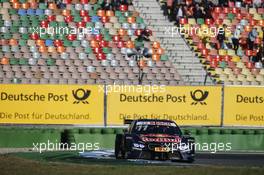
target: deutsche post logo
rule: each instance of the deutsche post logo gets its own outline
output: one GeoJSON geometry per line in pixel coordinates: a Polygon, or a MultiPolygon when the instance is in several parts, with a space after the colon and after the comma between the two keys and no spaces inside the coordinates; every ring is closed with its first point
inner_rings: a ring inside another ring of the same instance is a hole
{"type": "Polygon", "coordinates": [[[199,89],[195,90],[194,92],[192,91],[190,92],[191,98],[195,101],[190,104],[193,105],[197,105],[199,103],[202,105],[207,105],[207,103],[205,101],[207,98],[209,94],[209,92],[207,91],[203,91],[199,89]]]}
{"type": "Polygon", "coordinates": [[[79,104],[81,102],[84,104],[89,104],[89,102],[87,100],[91,93],[91,91],[89,90],[85,90],[81,88],[80,88],[76,90],[72,90],[72,94],[76,101],[73,102],[73,104],[79,104]]]}

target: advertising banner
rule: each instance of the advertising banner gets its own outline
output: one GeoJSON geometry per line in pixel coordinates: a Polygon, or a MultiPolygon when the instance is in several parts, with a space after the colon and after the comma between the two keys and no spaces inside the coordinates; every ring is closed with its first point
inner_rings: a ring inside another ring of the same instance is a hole
{"type": "Polygon", "coordinates": [[[263,127],[264,125],[264,87],[235,87],[231,86],[229,87],[225,87],[224,94],[224,125],[227,126],[250,126],[263,127]]]}
{"type": "Polygon", "coordinates": [[[171,87],[165,86],[129,86],[125,85],[121,86],[113,85],[106,87],[107,97],[107,125],[123,125],[124,119],[137,119],[141,118],[164,119],[174,120],[178,125],[220,126],[221,122],[221,108],[222,88],[219,86],[180,86],[171,87]]]}
{"type": "Polygon", "coordinates": [[[96,125],[104,125],[104,91],[99,89],[99,86],[75,85],[0,85],[0,123],[21,124],[73,124],[96,125]]]}

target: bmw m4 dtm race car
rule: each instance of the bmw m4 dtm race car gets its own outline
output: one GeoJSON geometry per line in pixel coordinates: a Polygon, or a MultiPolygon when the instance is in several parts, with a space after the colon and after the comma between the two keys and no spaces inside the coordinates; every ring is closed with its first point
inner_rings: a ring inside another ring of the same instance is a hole
{"type": "Polygon", "coordinates": [[[180,161],[192,162],[194,161],[195,151],[194,138],[187,135],[183,135],[180,129],[175,122],[168,120],[146,119],[141,119],[137,120],[125,120],[125,124],[129,124],[128,130],[125,130],[123,134],[117,134],[115,142],[115,157],[118,159],[137,159],[160,160],[165,160],[180,161]]]}

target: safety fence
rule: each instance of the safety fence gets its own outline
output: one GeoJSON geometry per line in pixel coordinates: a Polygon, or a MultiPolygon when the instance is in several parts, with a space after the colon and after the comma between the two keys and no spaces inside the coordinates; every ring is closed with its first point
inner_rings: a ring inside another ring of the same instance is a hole
{"type": "MultiPolygon", "coordinates": [[[[97,145],[103,150],[114,149],[116,134],[123,134],[123,128],[109,128],[101,127],[103,128],[80,127],[61,128],[45,127],[40,128],[38,127],[33,128],[31,127],[0,127],[0,148],[29,148],[33,151],[40,151],[41,148],[45,150],[49,148],[51,149],[60,150],[61,147],[56,147],[56,145],[64,144],[73,145],[79,145],[79,151],[85,148],[84,144],[100,143],[97,145]]],[[[195,138],[195,143],[197,144],[196,151],[201,151],[213,153],[223,152],[227,153],[234,152],[264,152],[264,128],[243,128],[209,127],[182,127],[181,130],[183,134],[191,134],[191,136],[195,138]]]]}
{"type": "Polygon", "coordinates": [[[52,124],[73,125],[110,126],[122,126],[124,119],[153,118],[174,120],[178,124],[182,126],[237,126],[264,127],[264,87],[227,86],[147,86],[143,86],[137,85],[133,86],[123,85],[24,85],[2,84],[0,87],[0,124],[52,124]]]}

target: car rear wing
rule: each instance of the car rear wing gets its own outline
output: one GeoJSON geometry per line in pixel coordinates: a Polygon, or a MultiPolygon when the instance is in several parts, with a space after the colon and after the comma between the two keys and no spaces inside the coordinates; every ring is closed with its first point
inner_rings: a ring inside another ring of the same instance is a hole
{"type": "Polygon", "coordinates": [[[133,120],[129,119],[124,119],[124,124],[130,124],[134,121],[133,120]]]}

